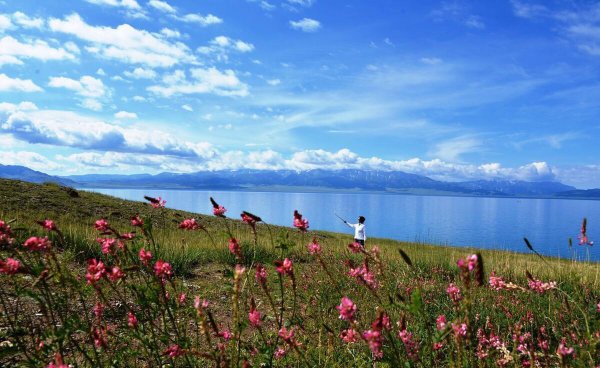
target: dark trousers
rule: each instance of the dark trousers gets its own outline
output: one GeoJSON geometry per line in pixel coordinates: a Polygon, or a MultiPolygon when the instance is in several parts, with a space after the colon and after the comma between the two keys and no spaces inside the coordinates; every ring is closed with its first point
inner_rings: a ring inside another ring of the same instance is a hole
{"type": "Polygon", "coordinates": [[[361,245],[364,249],[365,243],[366,242],[362,239],[354,239],[355,242],[361,244],[361,245]]]}

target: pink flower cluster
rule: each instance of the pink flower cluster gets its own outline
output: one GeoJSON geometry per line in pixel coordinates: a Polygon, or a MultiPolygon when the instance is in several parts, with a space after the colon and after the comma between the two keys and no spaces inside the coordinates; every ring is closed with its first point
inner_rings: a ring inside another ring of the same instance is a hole
{"type": "Polygon", "coordinates": [[[303,219],[302,215],[296,210],[295,210],[293,215],[294,217],[293,222],[293,226],[300,230],[302,232],[306,232],[309,227],[309,222],[307,219],[303,219]]]}
{"type": "Polygon", "coordinates": [[[291,260],[287,258],[286,258],[282,261],[275,261],[276,269],[279,274],[293,276],[293,264],[291,260]]]}
{"type": "Polygon", "coordinates": [[[143,227],[144,223],[143,219],[138,215],[137,215],[131,218],[131,225],[135,227],[143,227]]]}
{"type": "Polygon", "coordinates": [[[88,266],[86,276],[85,275],[88,284],[93,285],[97,282],[103,277],[104,277],[106,273],[106,269],[104,263],[95,259],[88,260],[88,266]]]}
{"type": "Polygon", "coordinates": [[[13,241],[11,228],[7,223],[2,220],[0,220],[0,244],[1,244],[5,243],[10,245],[13,241]]]}
{"type": "Polygon", "coordinates": [[[414,339],[412,333],[407,331],[405,328],[398,332],[398,336],[404,344],[405,350],[409,358],[414,361],[418,359],[419,355],[419,347],[418,343],[414,339]]]}
{"type": "Polygon", "coordinates": [[[240,257],[241,255],[241,248],[237,240],[238,239],[232,238],[229,241],[228,247],[231,254],[235,255],[236,257],[240,257]]]}
{"type": "Polygon", "coordinates": [[[267,272],[266,268],[262,265],[257,263],[256,267],[255,278],[258,284],[264,287],[266,286],[267,278],[267,272]]]}
{"type": "Polygon", "coordinates": [[[102,232],[107,231],[109,227],[109,223],[104,219],[100,219],[96,221],[95,220],[94,227],[95,229],[102,232]]]}
{"type": "Polygon", "coordinates": [[[347,328],[349,329],[342,330],[339,337],[345,342],[348,343],[355,343],[358,341],[359,337],[359,333],[355,330],[351,328],[347,328]]]}
{"type": "Polygon", "coordinates": [[[162,261],[164,260],[159,260],[155,263],[154,267],[155,275],[160,278],[164,281],[164,280],[173,276],[172,266],[167,262],[162,261]]]}
{"type": "Polygon", "coordinates": [[[149,201],[151,205],[154,209],[163,208],[164,208],[166,204],[166,200],[162,199],[162,197],[154,198],[155,197],[144,196],[145,199],[149,201]]]}
{"type": "Polygon", "coordinates": [[[224,218],[227,211],[226,208],[225,208],[217,203],[211,196],[210,199],[210,200],[213,207],[213,213],[215,216],[224,218]]]}
{"type": "Polygon", "coordinates": [[[147,251],[143,248],[141,248],[138,255],[139,255],[139,258],[142,263],[147,266],[149,261],[152,259],[152,255],[150,251],[147,251]]]}
{"type": "Polygon", "coordinates": [[[53,220],[46,219],[42,221],[37,221],[38,224],[48,231],[54,231],[59,230],[53,220]]]}
{"type": "Polygon", "coordinates": [[[179,228],[186,230],[197,230],[202,228],[202,224],[201,226],[194,217],[189,219],[185,219],[179,224],[179,228]]]}
{"type": "Polygon", "coordinates": [[[308,250],[311,255],[320,254],[322,250],[321,247],[321,245],[317,242],[316,237],[314,237],[312,243],[308,244],[308,250]]]}
{"type": "Polygon", "coordinates": [[[249,312],[248,314],[248,318],[251,326],[255,327],[256,328],[260,327],[261,323],[261,314],[254,306],[252,307],[251,307],[249,312]]]}
{"type": "Polygon", "coordinates": [[[47,250],[51,247],[51,243],[48,237],[35,237],[35,236],[27,239],[22,245],[30,250],[37,251],[42,251],[47,250]]]}
{"type": "Polygon", "coordinates": [[[6,260],[0,260],[0,274],[2,273],[6,274],[13,275],[17,273],[21,270],[22,265],[21,265],[20,261],[12,258],[6,258],[6,260]]]}
{"type": "Polygon", "coordinates": [[[358,267],[354,268],[350,268],[348,275],[355,278],[359,281],[363,283],[371,289],[377,289],[379,286],[379,282],[375,279],[375,275],[370,271],[366,262],[364,264],[358,267]]]}
{"type": "Polygon", "coordinates": [[[458,303],[462,298],[461,291],[454,283],[450,283],[446,290],[446,291],[450,298],[454,303],[458,303]]]}
{"type": "Polygon", "coordinates": [[[557,283],[555,281],[547,282],[543,282],[540,280],[535,279],[531,279],[529,280],[528,281],[528,285],[530,289],[540,294],[542,294],[549,290],[556,289],[556,287],[557,283]]]}
{"type": "Polygon", "coordinates": [[[352,300],[344,296],[345,297],[342,297],[340,305],[336,306],[336,308],[339,312],[340,313],[339,318],[346,321],[353,321],[354,319],[354,315],[357,309],[356,305],[354,304],[352,300]]]}
{"type": "Polygon", "coordinates": [[[348,249],[353,253],[360,253],[362,250],[362,246],[361,244],[357,242],[353,242],[348,244],[348,249]]]}

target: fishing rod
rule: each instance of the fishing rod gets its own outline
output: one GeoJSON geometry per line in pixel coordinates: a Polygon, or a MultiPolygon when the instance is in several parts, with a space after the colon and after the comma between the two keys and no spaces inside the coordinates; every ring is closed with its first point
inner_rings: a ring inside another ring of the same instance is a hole
{"type": "Polygon", "coordinates": [[[345,220],[336,213],[334,211],[334,215],[339,218],[339,219],[345,223],[347,223],[347,221],[345,220]]]}

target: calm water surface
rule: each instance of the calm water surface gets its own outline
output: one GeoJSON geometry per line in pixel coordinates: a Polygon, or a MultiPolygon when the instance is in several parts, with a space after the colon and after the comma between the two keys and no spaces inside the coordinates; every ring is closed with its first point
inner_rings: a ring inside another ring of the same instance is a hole
{"type": "Polygon", "coordinates": [[[498,198],[372,194],[300,193],[266,192],[208,191],[112,189],[86,189],[126,199],[143,200],[143,195],[160,196],[167,200],[167,207],[205,214],[213,214],[209,199],[210,195],[228,209],[227,216],[238,218],[243,209],[261,216],[268,223],[291,226],[293,209],[298,209],[310,222],[311,229],[351,233],[350,229],[334,216],[334,212],[354,223],[359,214],[366,217],[367,237],[380,237],[408,241],[419,241],[438,244],[527,251],[522,240],[525,235],[541,254],[570,258],[574,255],[600,262],[600,201],[584,200],[498,198]],[[577,237],[583,216],[588,218],[588,236],[598,243],[593,247],[584,248],[577,245],[577,237]],[[567,240],[573,238],[573,250],[569,249],[567,240]]]}

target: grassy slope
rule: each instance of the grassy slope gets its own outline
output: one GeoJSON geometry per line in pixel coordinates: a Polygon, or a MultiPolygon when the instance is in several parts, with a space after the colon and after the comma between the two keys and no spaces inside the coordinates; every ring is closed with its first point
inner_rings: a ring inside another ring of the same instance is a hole
{"type": "MultiPolygon", "coordinates": [[[[98,245],[92,240],[97,236],[92,226],[95,219],[105,218],[126,231],[132,228],[127,223],[134,214],[148,214],[152,211],[148,204],[119,199],[101,194],[79,191],[77,197],[71,196],[66,188],[51,184],[39,185],[17,181],[0,179],[0,218],[7,220],[15,218],[20,226],[32,229],[37,229],[33,221],[45,218],[53,218],[64,231],[75,240],[76,249],[70,250],[84,258],[98,254],[98,245]]],[[[159,243],[164,244],[162,257],[171,261],[180,274],[192,274],[197,266],[208,264],[231,264],[233,260],[227,250],[227,235],[221,230],[223,223],[212,217],[165,209],[154,215],[157,225],[156,237],[159,243]],[[196,217],[208,230],[214,242],[203,232],[181,232],[174,222],[190,216],[196,217]]],[[[490,250],[480,250],[486,263],[486,271],[492,270],[509,277],[524,278],[525,269],[542,278],[548,278],[600,288],[600,264],[575,262],[548,258],[543,262],[534,255],[490,250]]],[[[435,266],[452,267],[457,259],[473,251],[474,249],[436,246],[418,243],[408,243],[385,239],[370,239],[370,245],[379,245],[384,260],[394,263],[401,261],[397,248],[401,248],[417,263],[427,267],[435,266]]],[[[347,252],[345,246],[351,239],[349,235],[325,232],[313,232],[325,247],[332,249],[341,256],[347,252]]],[[[279,257],[280,250],[274,249],[269,235],[264,226],[259,226],[259,258],[267,264],[279,257]]],[[[309,243],[311,234],[303,237],[292,229],[272,226],[275,246],[285,242],[291,245],[298,242],[309,243]]],[[[252,237],[246,226],[238,221],[229,221],[230,227],[243,244],[252,242],[252,237]]],[[[292,247],[291,255],[302,261],[308,260],[304,247],[292,247]]]]}

